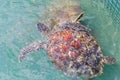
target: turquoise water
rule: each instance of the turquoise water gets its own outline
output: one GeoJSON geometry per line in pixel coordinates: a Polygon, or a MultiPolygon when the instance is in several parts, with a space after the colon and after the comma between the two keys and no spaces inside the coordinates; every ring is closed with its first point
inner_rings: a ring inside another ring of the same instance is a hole
{"type": "MultiPolygon", "coordinates": [[[[50,63],[49,59],[44,50],[36,52],[35,53],[30,55],[21,63],[18,62],[18,56],[21,48],[22,48],[28,44],[39,40],[44,40],[44,38],[38,31],[36,27],[36,23],[40,20],[40,17],[46,9],[48,5],[50,0],[0,0],[0,80],[82,80],[80,79],[73,79],[64,75],[63,73],[55,69],[51,62],[50,63]]],[[[104,53],[104,55],[114,56],[117,60],[116,64],[109,66],[110,65],[105,65],[104,70],[104,74],[94,79],[97,80],[120,80],[120,34],[120,5],[120,1],[118,0],[80,0],[83,11],[85,14],[84,18],[82,20],[82,24],[86,25],[92,29],[92,33],[96,38],[98,42],[99,42],[104,53]]]]}

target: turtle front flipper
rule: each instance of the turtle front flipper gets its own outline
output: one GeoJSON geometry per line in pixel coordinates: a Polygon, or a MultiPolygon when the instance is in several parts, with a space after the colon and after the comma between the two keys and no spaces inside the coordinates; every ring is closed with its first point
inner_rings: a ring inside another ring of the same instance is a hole
{"type": "Polygon", "coordinates": [[[45,49],[46,49],[47,45],[45,42],[37,41],[39,42],[35,42],[27,46],[20,51],[19,59],[20,63],[26,56],[27,55],[38,50],[45,49]]]}
{"type": "Polygon", "coordinates": [[[106,56],[104,56],[103,61],[103,63],[108,64],[114,64],[116,61],[116,59],[112,57],[106,56]]]}
{"type": "Polygon", "coordinates": [[[50,31],[50,30],[46,25],[42,23],[38,23],[37,26],[39,31],[44,34],[47,35],[50,31]]]}

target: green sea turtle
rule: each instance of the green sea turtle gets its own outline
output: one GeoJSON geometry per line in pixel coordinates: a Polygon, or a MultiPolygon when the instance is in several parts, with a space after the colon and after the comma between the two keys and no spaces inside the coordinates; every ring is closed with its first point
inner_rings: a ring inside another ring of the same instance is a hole
{"type": "Polygon", "coordinates": [[[80,23],[79,21],[83,14],[81,13],[75,20],[68,20],[73,18],[70,18],[62,23],[55,25],[58,27],[54,27],[53,26],[52,31],[49,27],[42,23],[38,23],[37,26],[39,31],[45,35],[46,35],[47,39],[47,40],[43,42],[39,41],[31,44],[22,49],[19,56],[19,60],[22,61],[26,56],[27,55],[33,52],[38,50],[45,49],[49,57],[53,64],[65,74],[71,77],[79,78],[80,77],[87,79],[90,79],[102,74],[103,72],[104,63],[105,64],[112,64],[116,62],[115,58],[103,55],[101,49],[99,45],[96,41],[94,37],[89,33],[90,29],[80,23]]]}

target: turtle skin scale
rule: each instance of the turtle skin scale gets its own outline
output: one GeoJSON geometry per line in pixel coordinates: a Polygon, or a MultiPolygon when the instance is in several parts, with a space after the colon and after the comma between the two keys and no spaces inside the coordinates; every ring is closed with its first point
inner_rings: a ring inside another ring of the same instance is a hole
{"type": "Polygon", "coordinates": [[[88,30],[84,29],[85,28],[81,25],[77,23],[69,23],[62,25],[60,28],[50,34],[48,40],[48,44],[49,44],[47,49],[47,53],[49,56],[51,60],[55,65],[56,67],[69,76],[74,77],[83,77],[92,78],[101,74],[102,74],[103,62],[103,55],[99,45],[98,44],[94,38],[91,34],[89,34],[88,30]]]}

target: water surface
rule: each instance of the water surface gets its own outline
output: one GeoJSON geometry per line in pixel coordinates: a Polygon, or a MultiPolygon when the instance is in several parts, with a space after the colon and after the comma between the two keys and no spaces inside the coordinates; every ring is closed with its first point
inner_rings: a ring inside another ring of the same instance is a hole
{"type": "MultiPolygon", "coordinates": [[[[21,48],[22,48],[26,45],[35,41],[42,40],[44,40],[44,38],[39,32],[36,27],[36,22],[40,21],[40,17],[44,12],[47,8],[50,0],[0,0],[0,80],[76,80],[66,76],[61,72],[55,69],[54,67],[47,56],[45,51],[43,50],[36,52],[35,53],[30,55],[26,58],[24,62],[20,63],[18,61],[18,56],[21,48]]],[[[103,51],[104,55],[112,56],[116,58],[117,60],[116,64],[109,66],[110,65],[105,65],[104,70],[104,74],[94,79],[97,80],[120,80],[120,34],[120,5],[120,1],[118,0],[80,0],[80,4],[82,7],[83,11],[85,14],[84,18],[82,18],[82,24],[83,24],[92,29],[92,33],[100,44],[103,51]]],[[[78,80],[82,80],[80,79],[75,79],[78,80]]]]}

